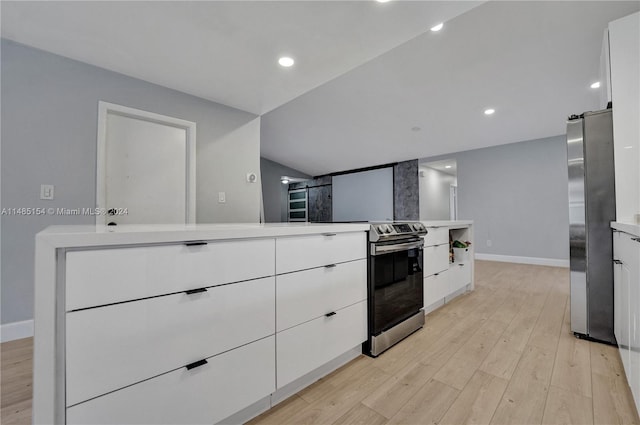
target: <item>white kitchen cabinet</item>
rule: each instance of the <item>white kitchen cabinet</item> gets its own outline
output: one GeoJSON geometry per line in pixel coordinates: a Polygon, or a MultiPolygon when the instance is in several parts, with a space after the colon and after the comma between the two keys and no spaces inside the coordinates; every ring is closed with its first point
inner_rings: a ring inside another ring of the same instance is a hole
{"type": "Polygon", "coordinates": [[[355,350],[366,338],[366,232],[368,225],[348,224],[311,226],[187,226],[170,230],[152,228],[132,231],[99,227],[45,230],[36,237],[36,271],[33,423],[81,424],[108,423],[218,423],[233,415],[233,422],[243,422],[268,408],[289,389],[276,391],[276,363],[284,374],[291,363],[290,376],[301,375],[296,385],[308,385],[313,382],[306,374],[313,370],[315,379],[360,354],[355,350]],[[276,334],[276,318],[285,326],[292,326],[276,334]],[[284,265],[286,273],[276,276],[276,264],[284,265]],[[295,251],[291,259],[277,258],[295,251]],[[283,344],[276,348],[277,337],[283,344]],[[303,358],[298,364],[290,359],[303,358]],[[276,289],[280,277],[280,293],[276,289]]]}
{"type": "Polygon", "coordinates": [[[234,284],[216,286],[205,291],[191,294],[181,293],[66,313],[66,402],[68,406],[155,376],[171,370],[263,338],[275,334],[275,277],[271,277],[234,284]]]}
{"type": "Polygon", "coordinates": [[[616,221],[634,223],[640,215],[640,147],[640,126],[638,121],[640,116],[640,51],[640,11],[609,23],[608,34],[610,64],[611,91],[613,126],[615,174],[616,210],[616,221]]]}
{"type": "Polygon", "coordinates": [[[276,274],[280,274],[323,266],[331,265],[356,259],[365,259],[367,255],[366,233],[360,232],[338,234],[329,232],[321,235],[277,238],[276,243],[276,274]]]}
{"type": "Polygon", "coordinates": [[[67,409],[67,424],[87,425],[92,424],[214,424],[263,397],[267,396],[275,390],[275,336],[269,337],[207,359],[207,364],[188,370],[182,367],[145,381],[74,406],[67,409]]]}
{"type": "Polygon", "coordinates": [[[424,276],[428,276],[445,271],[449,268],[449,243],[445,244],[432,246],[424,246],[423,250],[424,270],[424,276]]]}
{"type": "Polygon", "coordinates": [[[620,231],[615,231],[614,237],[614,331],[628,382],[635,400],[636,407],[640,410],[640,236],[620,231]]]}
{"type": "Polygon", "coordinates": [[[425,246],[423,251],[424,265],[424,302],[425,314],[441,306],[463,292],[466,288],[473,289],[473,244],[467,259],[450,263],[449,251],[450,247],[449,240],[473,241],[472,222],[450,221],[452,222],[437,222],[436,226],[429,222],[423,222],[428,232],[424,237],[425,246]]]}
{"type": "Polygon", "coordinates": [[[367,340],[367,301],[363,301],[329,314],[280,332],[276,334],[277,387],[281,388],[367,340]]]}
{"type": "Polygon", "coordinates": [[[274,275],[274,262],[275,248],[273,238],[260,240],[230,241],[187,245],[192,242],[159,246],[146,246],[70,251],[66,253],[66,311],[125,301],[239,281],[274,275]]]}
{"type": "Polygon", "coordinates": [[[339,264],[331,267],[323,267],[306,270],[295,273],[282,274],[277,277],[276,295],[277,309],[276,323],[278,332],[299,324],[322,316],[326,314],[367,299],[367,261],[363,259],[339,264]]]}
{"type": "Polygon", "coordinates": [[[424,278],[424,306],[427,307],[439,302],[444,303],[444,298],[450,293],[449,272],[450,271],[447,270],[428,276],[424,278]]]}

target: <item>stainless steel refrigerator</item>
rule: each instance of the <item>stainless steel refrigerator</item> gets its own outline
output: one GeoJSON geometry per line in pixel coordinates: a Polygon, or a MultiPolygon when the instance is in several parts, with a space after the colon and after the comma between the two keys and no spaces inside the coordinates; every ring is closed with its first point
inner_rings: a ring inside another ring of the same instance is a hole
{"type": "Polygon", "coordinates": [[[613,249],[612,234],[610,222],[615,220],[614,169],[612,109],[607,109],[569,117],[567,125],[568,170],[569,180],[569,210],[570,232],[571,328],[576,336],[615,344],[614,330],[614,298],[612,253],[613,249]]]}

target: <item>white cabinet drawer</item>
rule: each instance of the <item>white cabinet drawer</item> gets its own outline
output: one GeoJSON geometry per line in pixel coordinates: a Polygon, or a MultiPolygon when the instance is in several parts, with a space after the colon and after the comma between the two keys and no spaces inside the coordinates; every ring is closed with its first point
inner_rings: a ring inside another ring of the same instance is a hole
{"type": "Polygon", "coordinates": [[[276,276],[276,296],[277,310],[276,323],[278,332],[291,327],[363,300],[367,299],[367,261],[364,259],[338,264],[334,267],[322,267],[276,276]]]}
{"type": "Polygon", "coordinates": [[[452,293],[462,288],[471,282],[471,268],[469,263],[455,263],[450,266],[449,273],[449,278],[450,288],[449,293],[452,293]]]}
{"type": "Polygon", "coordinates": [[[277,334],[277,386],[280,388],[364,342],[367,338],[367,308],[366,301],[364,301],[337,311],[335,315],[328,317],[321,317],[284,331],[277,334]]]}
{"type": "Polygon", "coordinates": [[[427,307],[446,297],[449,293],[449,271],[447,270],[424,278],[424,306],[427,307]]]}
{"type": "Polygon", "coordinates": [[[273,239],[214,242],[198,246],[174,245],[105,249],[66,252],[66,311],[153,296],[273,275],[274,271],[275,246],[273,239]]]}
{"type": "Polygon", "coordinates": [[[424,276],[429,276],[443,271],[449,268],[449,244],[441,244],[443,245],[430,246],[426,246],[423,251],[424,269],[424,276]]]}
{"type": "Polygon", "coordinates": [[[427,227],[427,233],[424,237],[425,246],[440,245],[449,243],[449,231],[448,227],[427,227]]]}
{"type": "Polygon", "coordinates": [[[67,313],[66,344],[66,362],[67,406],[89,399],[256,340],[275,333],[275,277],[261,279],[213,287],[204,292],[192,294],[182,293],[67,313]]]}
{"type": "Polygon", "coordinates": [[[366,251],[367,245],[365,232],[345,233],[290,237],[276,239],[276,273],[278,274],[307,269],[354,260],[366,258],[366,251]]]}
{"type": "MultiPolygon", "coordinates": [[[[67,424],[211,424],[216,423],[272,393],[275,389],[275,338],[272,336],[208,359],[205,365],[189,370],[183,367],[160,376],[105,395],[67,409],[67,424]]],[[[103,367],[100,363],[95,363],[96,368],[103,367]]]]}

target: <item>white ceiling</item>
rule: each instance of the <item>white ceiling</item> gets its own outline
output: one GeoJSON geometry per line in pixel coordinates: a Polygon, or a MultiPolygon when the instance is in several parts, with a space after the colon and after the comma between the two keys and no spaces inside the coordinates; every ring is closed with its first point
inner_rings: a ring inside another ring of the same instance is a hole
{"type": "Polygon", "coordinates": [[[262,156],[315,175],[410,159],[427,157],[472,149],[564,134],[567,115],[600,108],[598,91],[588,87],[598,79],[603,34],[609,22],[638,10],[640,2],[589,1],[585,2],[506,2],[485,3],[446,23],[442,32],[424,34],[266,114],[262,119],[262,156]],[[486,107],[496,108],[495,114],[487,117],[482,113],[486,107]]]}
{"type": "Polygon", "coordinates": [[[395,47],[420,34],[438,22],[448,20],[483,2],[425,1],[380,4],[373,1],[60,1],[1,1],[2,37],[257,114],[265,113],[395,47]],[[276,64],[280,55],[291,55],[297,62],[293,68],[285,69],[276,64]]]}
{"type": "Polygon", "coordinates": [[[446,160],[441,160],[429,162],[420,162],[419,165],[421,168],[424,167],[433,169],[449,175],[456,176],[457,174],[457,161],[454,159],[444,159],[446,160]]]}
{"type": "Polygon", "coordinates": [[[70,1],[1,1],[2,37],[257,114],[262,114],[262,156],[314,175],[563,134],[566,115],[600,107],[597,91],[588,88],[598,78],[602,36],[608,22],[640,9],[640,2],[589,1],[585,2],[528,1],[482,2],[436,1],[393,1],[383,4],[372,1],[70,1]],[[287,70],[277,65],[277,58],[285,53],[294,57],[297,65],[287,70]],[[434,34],[427,29],[439,21],[446,22],[443,31],[434,34]],[[488,106],[497,110],[490,118],[481,112],[488,106]]]}

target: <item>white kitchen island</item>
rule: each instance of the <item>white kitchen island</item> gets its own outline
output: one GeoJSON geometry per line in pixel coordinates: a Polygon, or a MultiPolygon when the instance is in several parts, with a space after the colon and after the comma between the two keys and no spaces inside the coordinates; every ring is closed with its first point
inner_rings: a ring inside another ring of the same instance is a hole
{"type": "Polygon", "coordinates": [[[52,226],[36,236],[34,374],[33,423],[240,423],[265,410],[360,354],[360,344],[367,339],[367,224],[237,224],[170,226],[52,226]]]}

